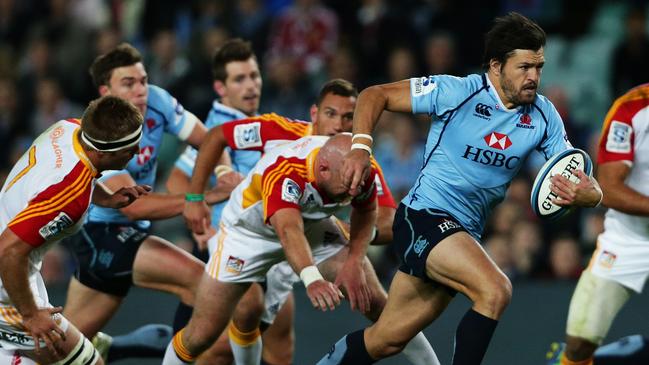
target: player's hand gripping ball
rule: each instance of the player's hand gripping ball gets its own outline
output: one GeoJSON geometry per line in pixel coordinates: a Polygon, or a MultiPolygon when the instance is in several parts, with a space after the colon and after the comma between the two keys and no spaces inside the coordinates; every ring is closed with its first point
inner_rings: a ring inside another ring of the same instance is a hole
{"type": "Polygon", "coordinates": [[[538,173],[534,182],[531,197],[531,205],[536,215],[543,219],[547,219],[554,220],[564,215],[570,211],[571,207],[567,206],[558,206],[551,201],[558,196],[550,190],[551,182],[551,177],[557,174],[561,174],[573,182],[578,183],[579,179],[572,172],[578,170],[584,171],[588,176],[592,176],[593,165],[590,157],[584,150],[572,148],[557,154],[547,161],[541,168],[538,173]]]}

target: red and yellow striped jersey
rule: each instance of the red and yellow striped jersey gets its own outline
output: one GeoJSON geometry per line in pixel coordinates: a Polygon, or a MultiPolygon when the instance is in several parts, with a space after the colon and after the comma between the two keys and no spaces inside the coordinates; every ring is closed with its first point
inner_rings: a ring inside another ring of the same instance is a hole
{"type": "MultiPolygon", "coordinates": [[[[313,135],[313,126],[311,123],[284,117],[274,113],[270,113],[238,120],[227,122],[221,125],[222,130],[226,140],[230,148],[236,150],[251,150],[265,152],[287,142],[296,140],[303,137],[313,135]]],[[[376,169],[377,173],[375,182],[377,186],[377,202],[379,206],[397,208],[392,194],[385,180],[382,170],[376,161],[372,158],[372,166],[376,169]]]]}
{"type": "Polygon", "coordinates": [[[275,233],[268,223],[269,218],[280,209],[293,208],[300,210],[307,231],[310,223],[325,219],[347,205],[358,206],[371,203],[376,197],[376,186],[375,182],[376,169],[372,168],[371,173],[366,181],[360,194],[350,201],[334,201],[323,192],[316,184],[314,166],[317,153],[329,137],[323,136],[308,136],[268,151],[256,165],[241,184],[239,184],[231,194],[231,198],[224,209],[221,219],[226,226],[237,226],[265,236],[276,237],[275,233]]]}
{"type": "Polygon", "coordinates": [[[39,270],[42,257],[48,243],[57,241],[79,230],[91,200],[95,179],[98,174],[83,150],[79,141],[79,120],[63,120],[54,124],[36,139],[29,149],[19,160],[11,171],[0,193],[0,227],[2,231],[9,228],[25,242],[36,247],[30,255],[30,274],[39,270]]]}

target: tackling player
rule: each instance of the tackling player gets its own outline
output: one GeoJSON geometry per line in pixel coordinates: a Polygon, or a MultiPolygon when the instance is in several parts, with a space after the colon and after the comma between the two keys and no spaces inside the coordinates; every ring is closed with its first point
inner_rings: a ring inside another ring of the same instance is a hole
{"type": "MultiPolygon", "coordinates": [[[[63,365],[103,364],[102,359],[87,338],[61,314],[63,308],[51,306],[40,272],[43,256],[52,243],[72,234],[80,228],[91,203],[114,209],[127,207],[150,190],[150,186],[131,184],[115,190],[115,194],[107,190],[95,180],[103,171],[123,168],[138,150],[138,144],[142,136],[142,115],[132,104],[119,98],[107,96],[91,102],[80,121],[74,119],[58,121],[39,136],[12,169],[0,193],[0,303],[0,346],[5,352],[13,350],[40,363],[63,365]]],[[[17,355],[13,360],[22,361],[17,355]]]]}

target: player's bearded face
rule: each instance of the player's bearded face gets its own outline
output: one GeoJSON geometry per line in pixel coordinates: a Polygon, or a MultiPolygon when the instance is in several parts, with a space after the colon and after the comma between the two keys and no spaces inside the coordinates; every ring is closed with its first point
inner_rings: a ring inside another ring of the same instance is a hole
{"type": "Polygon", "coordinates": [[[503,102],[512,104],[515,106],[526,104],[531,104],[535,100],[538,87],[540,82],[541,70],[544,63],[543,51],[542,47],[539,51],[521,50],[515,50],[512,56],[510,56],[501,68],[499,79],[500,85],[507,100],[503,100],[503,102]]]}

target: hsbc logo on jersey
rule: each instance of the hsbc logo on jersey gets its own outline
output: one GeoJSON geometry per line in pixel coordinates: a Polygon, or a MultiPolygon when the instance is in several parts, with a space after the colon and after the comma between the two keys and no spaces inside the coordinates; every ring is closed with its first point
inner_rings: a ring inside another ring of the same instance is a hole
{"type": "Polygon", "coordinates": [[[154,146],[146,146],[142,148],[137,156],[137,161],[138,165],[143,165],[147,163],[151,158],[153,154],[154,150],[154,146]]]}
{"type": "Polygon", "coordinates": [[[65,212],[61,212],[59,215],[49,222],[44,226],[40,228],[39,233],[45,240],[55,237],[66,229],[74,225],[73,221],[65,212]]]}
{"type": "Polygon", "coordinates": [[[510,147],[512,143],[508,136],[504,134],[496,132],[493,132],[484,137],[484,139],[488,146],[500,150],[504,150],[510,147]]]}
{"type": "MultiPolygon", "coordinates": [[[[462,158],[484,165],[499,167],[503,167],[509,170],[514,169],[520,160],[520,157],[516,156],[508,156],[500,152],[489,149],[485,149],[469,145],[467,145],[462,158]]],[[[498,150],[507,150],[512,144],[512,143],[508,136],[504,134],[496,132],[493,132],[484,137],[486,144],[491,148],[498,150]]]]}

